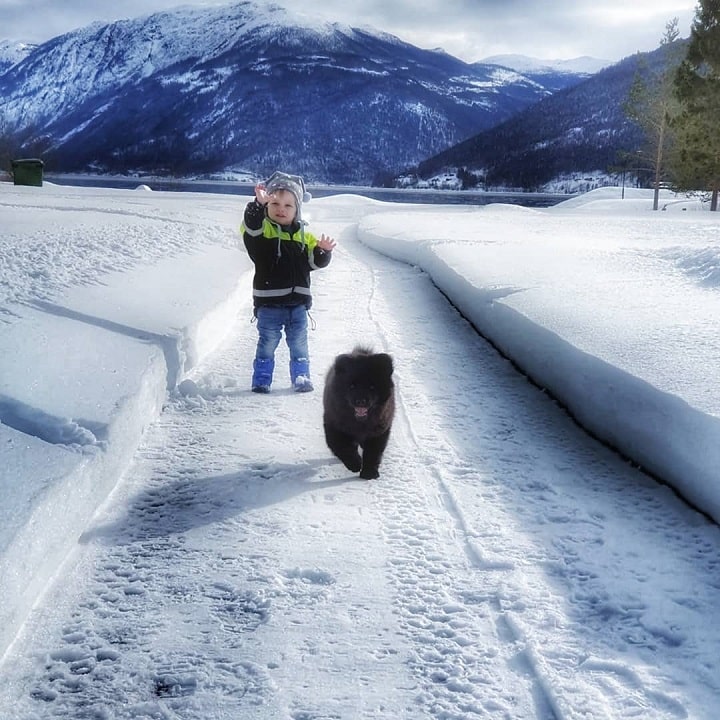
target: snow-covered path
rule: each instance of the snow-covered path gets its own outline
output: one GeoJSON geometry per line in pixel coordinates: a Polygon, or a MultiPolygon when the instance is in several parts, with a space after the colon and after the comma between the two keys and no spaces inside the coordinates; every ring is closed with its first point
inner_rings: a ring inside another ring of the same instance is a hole
{"type": "Polygon", "coordinates": [[[281,345],[275,391],[267,397],[249,393],[249,367],[256,338],[248,299],[226,344],[201,366],[150,429],[128,475],[82,537],[82,542],[15,645],[0,692],[0,716],[4,718],[302,720],[381,718],[505,719],[716,718],[720,701],[720,681],[712,675],[720,634],[715,618],[720,596],[720,533],[663,488],[584,435],[558,407],[477,336],[422,273],[365,249],[354,237],[355,213],[335,203],[327,217],[318,211],[315,224],[341,242],[329,270],[313,275],[317,331],[309,335],[317,392],[303,396],[291,393],[282,370],[287,360],[281,345]],[[321,429],[321,377],[334,356],[358,343],[394,355],[400,408],[379,481],[360,481],[329,455],[321,429]],[[659,556],[656,549],[674,534],[678,539],[659,556]]]}

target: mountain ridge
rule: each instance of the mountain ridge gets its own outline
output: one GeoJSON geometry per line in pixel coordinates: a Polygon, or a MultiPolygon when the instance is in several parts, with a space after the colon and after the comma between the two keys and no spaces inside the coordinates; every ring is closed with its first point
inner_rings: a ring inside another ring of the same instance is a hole
{"type": "Polygon", "coordinates": [[[503,121],[555,91],[582,78],[565,72],[532,78],[506,67],[477,63],[469,64],[444,52],[422,50],[384,32],[328,22],[278,6],[245,0],[229,5],[209,8],[183,7],[107,24],[97,23],[57,37],[34,48],[0,74],[1,119],[23,138],[23,146],[43,154],[47,167],[65,171],[127,172],[136,170],[169,174],[214,173],[236,170],[264,175],[279,166],[292,167],[318,181],[373,183],[503,121]]]}
{"type": "MultiPolygon", "coordinates": [[[[623,108],[636,74],[641,67],[658,76],[677,53],[674,45],[661,45],[656,51],[635,54],[572,86],[540,100],[512,117],[425,160],[415,168],[407,171],[411,178],[414,172],[422,179],[454,172],[460,168],[467,178],[472,176],[487,187],[515,187],[531,190],[541,190],[554,181],[569,175],[596,172],[608,174],[621,172],[619,168],[624,163],[636,181],[648,172],[637,159],[644,146],[644,136],[639,126],[628,118],[623,108]]],[[[682,39],[674,42],[680,45],[688,43],[682,39]]]]}
{"type": "Polygon", "coordinates": [[[608,66],[614,64],[612,61],[586,56],[567,59],[540,59],[535,57],[517,54],[500,54],[484,58],[479,62],[504,66],[525,74],[537,74],[559,72],[588,76],[593,75],[608,66]]]}

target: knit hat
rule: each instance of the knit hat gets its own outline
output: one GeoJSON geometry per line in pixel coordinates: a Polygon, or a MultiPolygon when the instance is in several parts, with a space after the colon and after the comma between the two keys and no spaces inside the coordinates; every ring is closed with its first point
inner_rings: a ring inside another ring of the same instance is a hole
{"type": "Polygon", "coordinates": [[[302,177],[298,175],[292,175],[277,171],[275,171],[265,183],[265,190],[269,195],[279,190],[285,190],[291,192],[296,199],[297,217],[299,221],[301,217],[301,206],[303,202],[309,202],[312,197],[310,193],[306,191],[304,181],[302,177]]]}

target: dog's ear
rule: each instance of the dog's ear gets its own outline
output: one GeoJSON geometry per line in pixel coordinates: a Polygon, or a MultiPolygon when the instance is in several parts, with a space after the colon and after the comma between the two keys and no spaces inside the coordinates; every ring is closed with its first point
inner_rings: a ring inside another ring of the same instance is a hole
{"type": "Polygon", "coordinates": [[[347,354],[341,354],[336,357],[334,365],[336,373],[343,374],[348,371],[352,363],[353,359],[351,355],[347,354]]]}
{"type": "Polygon", "coordinates": [[[380,353],[372,356],[373,361],[377,369],[384,375],[389,377],[393,374],[394,366],[392,357],[388,354],[384,353],[380,353]]]}

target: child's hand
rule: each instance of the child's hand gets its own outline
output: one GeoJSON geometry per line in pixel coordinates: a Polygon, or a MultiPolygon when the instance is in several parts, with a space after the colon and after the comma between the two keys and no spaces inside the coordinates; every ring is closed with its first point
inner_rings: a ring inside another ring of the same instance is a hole
{"type": "Polygon", "coordinates": [[[269,201],[269,195],[265,189],[265,184],[261,182],[255,186],[255,196],[258,203],[262,205],[266,205],[269,201]]]}
{"type": "Polygon", "coordinates": [[[335,249],[337,244],[334,239],[324,234],[323,233],[317,243],[319,248],[326,252],[330,252],[335,249]]]}

